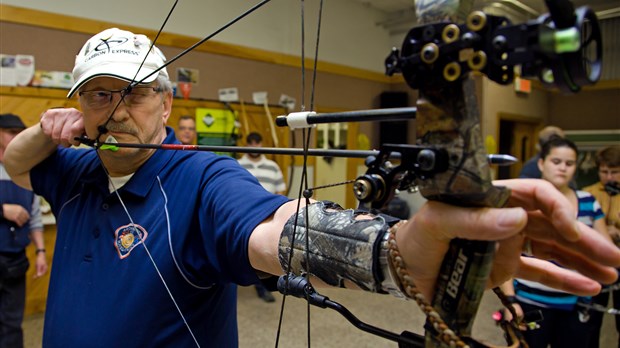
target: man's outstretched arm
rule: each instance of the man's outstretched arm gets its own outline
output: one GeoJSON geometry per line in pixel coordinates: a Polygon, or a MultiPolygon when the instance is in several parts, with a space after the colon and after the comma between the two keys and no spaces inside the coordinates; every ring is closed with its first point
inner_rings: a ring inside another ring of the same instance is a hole
{"type": "MultiPolygon", "coordinates": [[[[620,266],[620,250],[592,229],[575,221],[573,209],[568,201],[550,184],[541,180],[525,180],[500,181],[495,184],[509,187],[513,191],[507,208],[470,208],[458,207],[436,202],[428,202],[406,223],[399,225],[395,233],[397,245],[416,286],[428,298],[432,298],[441,263],[452,239],[493,240],[499,241],[499,248],[496,255],[488,287],[497,286],[514,276],[541,282],[560,289],[582,295],[592,295],[598,293],[601,283],[612,283],[616,278],[615,267],[620,266]],[[527,238],[535,257],[557,260],[567,268],[580,271],[577,273],[534,258],[521,258],[521,253],[527,238]]],[[[292,200],[278,209],[276,213],[257,227],[250,238],[249,254],[251,263],[257,270],[278,275],[284,272],[278,259],[279,249],[285,224],[295,213],[297,202],[292,200]]],[[[321,280],[332,278],[332,274],[311,273],[321,280]]],[[[297,236],[296,245],[303,247],[304,241],[297,236]]],[[[368,262],[377,263],[377,252],[368,262]]],[[[388,227],[376,233],[387,233],[388,227]]],[[[375,236],[373,240],[380,240],[384,236],[375,236]]],[[[376,264],[370,264],[367,269],[375,268],[376,264]]],[[[381,279],[375,279],[379,288],[381,279]]],[[[368,217],[358,216],[357,220],[368,217]]]]}

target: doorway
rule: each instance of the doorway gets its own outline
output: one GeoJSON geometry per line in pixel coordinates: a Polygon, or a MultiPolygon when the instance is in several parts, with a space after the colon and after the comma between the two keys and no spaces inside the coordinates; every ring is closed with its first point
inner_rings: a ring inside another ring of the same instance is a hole
{"type": "Polygon", "coordinates": [[[499,153],[504,154],[509,154],[517,158],[517,162],[509,166],[500,166],[498,169],[498,179],[502,179],[517,178],[524,163],[536,154],[537,133],[543,124],[538,120],[532,120],[524,116],[510,114],[498,113],[499,125],[499,153]]]}

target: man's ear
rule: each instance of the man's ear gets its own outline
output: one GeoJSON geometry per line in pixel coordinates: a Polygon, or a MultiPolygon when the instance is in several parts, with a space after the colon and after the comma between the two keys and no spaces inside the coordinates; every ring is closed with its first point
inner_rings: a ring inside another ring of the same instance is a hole
{"type": "Polygon", "coordinates": [[[164,111],[162,114],[162,120],[164,124],[164,125],[168,123],[167,122],[171,114],[173,97],[171,91],[170,91],[166,93],[165,94],[163,98],[163,105],[164,111]]]}

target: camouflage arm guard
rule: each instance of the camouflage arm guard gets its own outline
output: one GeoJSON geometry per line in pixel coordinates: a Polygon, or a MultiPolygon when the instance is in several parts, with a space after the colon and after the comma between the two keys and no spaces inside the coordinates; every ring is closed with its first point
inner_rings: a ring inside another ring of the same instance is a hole
{"type": "Polygon", "coordinates": [[[301,210],[297,216],[297,225],[295,229],[295,214],[288,220],[281,235],[279,247],[279,259],[284,271],[288,269],[292,241],[295,237],[294,248],[291,264],[291,271],[296,274],[307,273],[317,277],[329,285],[343,287],[345,280],[349,280],[364,290],[383,293],[387,291],[383,275],[382,267],[379,257],[385,247],[384,239],[390,226],[382,216],[375,216],[371,219],[355,220],[357,213],[353,210],[344,210],[337,204],[330,202],[317,202],[301,210]],[[306,252],[306,232],[309,239],[309,250],[306,252]],[[306,223],[306,208],[308,213],[309,223],[306,223]]]}

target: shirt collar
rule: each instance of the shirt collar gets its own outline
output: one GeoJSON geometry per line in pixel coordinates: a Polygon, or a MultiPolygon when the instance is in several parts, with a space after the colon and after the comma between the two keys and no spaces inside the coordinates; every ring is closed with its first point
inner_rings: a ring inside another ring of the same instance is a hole
{"type": "Polygon", "coordinates": [[[260,157],[259,155],[258,160],[255,160],[248,155],[250,154],[244,154],[243,157],[244,157],[248,160],[247,161],[254,163],[258,163],[261,162],[266,158],[264,154],[260,154],[260,157]]]}

